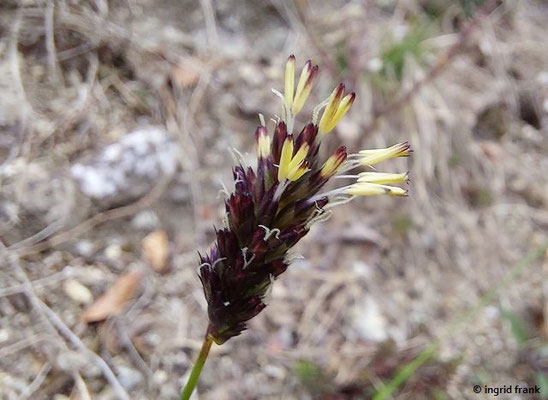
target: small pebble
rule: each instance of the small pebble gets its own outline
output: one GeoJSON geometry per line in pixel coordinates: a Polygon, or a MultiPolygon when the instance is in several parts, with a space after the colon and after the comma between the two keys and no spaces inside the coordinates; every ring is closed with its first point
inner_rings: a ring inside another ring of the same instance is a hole
{"type": "Polygon", "coordinates": [[[76,243],[76,251],[82,256],[86,257],[90,257],[93,253],[95,249],[95,248],[94,244],[89,240],[82,240],[76,243]]]}
{"type": "Polygon", "coordinates": [[[0,343],[7,341],[9,338],[9,331],[6,329],[0,329],[0,343]]]}
{"type": "Polygon", "coordinates": [[[118,378],[121,384],[126,390],[130,390],[142,382],[143,378],[142,374],[138,371],[134,369],[128,367],[122,366],[117,367],[118,373],[118,378]]]}
{"type": "Polygon", "coordinates": [[[66,294],[73,300],[80,304],[90,304],[93,300],[92,294],[88,288],[76,280],[74,279],[68,279],[63,283],[63,288],[66,294]]]}
{"type": "Polygon", "coordinates": [[[116,260],[120,258],[122,254],[122,247],[118,244],[110,244],[105,250],[105,256],[110,259],[112,260],[116,260]]]}
{"type": "Polygon", "coordinates": [[[157,216],[155,212],[149,210],[143,211],[139,213],[132,219],[131,224],[134,228],[139,229],[154,229],[158,227],[159,221],[157,216]]]}
{"type": "Polygon", "coordinates": [[[166,372],[162,370],[159,370],[154,373],[153,378],[154,383],[158,385],[164,384],[168,380],[169,376],[168,376],[167,372],[166,372]]]}

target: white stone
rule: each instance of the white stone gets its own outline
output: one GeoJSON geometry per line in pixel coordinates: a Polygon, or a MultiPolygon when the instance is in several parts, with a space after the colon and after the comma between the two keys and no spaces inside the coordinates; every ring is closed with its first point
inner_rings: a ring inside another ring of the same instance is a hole
{"type": "Polygon", "coordinates": [[[134,369],[124,366],[119,366],[117,369],[118,375],[118,379],[120,383],[126,390],[130,390],[139,384],[143,381],[143,375],[138,371],[134,369]]]}
{"type": "Polygon", "coordinates": [[[71,169],[71,174],[78,184],[80,191],[92,199],[99,199],[105,207],[129,201],[144,195],[151,190],[160,178],[173,175],[179,163],[179,154],[177,143],[171,139],[166,131],[159,127],[147,126],[126,134],[120,139],[104,148],[103,151],[85,161],[80,161],[74,164],[71,169]]]}
{"type": "Polygon", "coordinates": [[[153,229],[158,227],[159,221],[158,217],[154,211],[146,210],[139,213],[133,218],[131,222],[132,226],[138,229],[153,229]]]}
{"type": "Polygon", "coordinates": [[[0,343],[7,341],[9,338],[9,331],[6,329],[0,329],[0,343]]]}
{"type": "Polygon", "coordinates": [[[353,326],[362,339],[370,340],[376,342],[381,342],[387,339],[386,321],[383,315],[382,315],[376,302],[372,297],[367,297],[359,304],[355,305],[351,313],[353,322],[353,326]]]}
{"type": "Polygon", "coordinates": [[[66,294],[73,300],[80,304],[90,304],[93,300],[92,294],[89,289],[78,281],[74,279],[68,279],[63,283],[63,288],[66,294]]]}

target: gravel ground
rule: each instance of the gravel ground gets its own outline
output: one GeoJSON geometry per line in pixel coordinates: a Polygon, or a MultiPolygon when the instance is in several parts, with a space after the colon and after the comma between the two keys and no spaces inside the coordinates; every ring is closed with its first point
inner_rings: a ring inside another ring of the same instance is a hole
{"type": "MultiPolygon", "coordinates": [[[[282,89],[283,66],[288,54],[295,54],[299,64],[310,58],[320,66],[321,78],[311,97],[320,102],[340,80],[357,92],[357,101],[330,139],[327,151],[344,142],[351,152],[410,140],[413,157],[392,162],[393,171],[411,170],[409,198],[361,198],[335,210],[330,220],[317,225],[297,247],[302,255],[275,284],[269,304],[242,335],[212,349],[195,396],[204,400],[259,399],[369,399],[396,376],[398,369],[422,354],[432,355],[386,399],[491,399],[485,387],[541,386],[548,397],[547,247],[548,215],[548,70],[548,3],[541,1],[489,1],[468,19],[459,3],[447,0],[369,1],[171,1],[133,0],[57,1],[7,0],[0,5],[0,399],[176,399],[197,354],[207,323],[205,302],[197,274],[197,251],[206,251],[223,216],[221,187],[231,187],[232,147],[251,160],[258,112],[274,118],[280,107],[270,88],[282,89]]],[[[502,399],[541,399],[541,395],[503,394],[502,399]]]]}

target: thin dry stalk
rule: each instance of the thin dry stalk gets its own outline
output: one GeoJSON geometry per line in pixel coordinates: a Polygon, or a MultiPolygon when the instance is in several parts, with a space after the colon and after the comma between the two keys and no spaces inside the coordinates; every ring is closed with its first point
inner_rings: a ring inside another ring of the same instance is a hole
{"type": "Polygon", "coordinates": [[[162,179],[153,189],[150,193],[137,201],[129,205],[102,212],[90,218],[73,228],[66,231],[62,232],[43,242],[38,243],[29,247],[25,247],[12,249],[11,246],[1,251],[0,254],[7,252],[22,257],[41,252],[48,249],[73,240],[95,227],[106,222],[131,216],[138,212],[151,206],[162,194],[171,179],[171,175],[162,179]]]}
{"type": "Polygon", "coordinates": [[[45,362],[32,382],[26,387],[21,395],[21,399],[27,399],[31,397],[40,387],[43,383],[48,374],[52,370],[52,366],[50,362],[45,362]]]}
{"type": "MultiPolygon", "coordinates": [[[[61,281],[75,276],[72,268],[68,267],[63,270],[63,271],[56,273],[50,275],[44,278],[38,279],[30,282],[34,290],[43,288],[57,283],[61,281]]],[[[0,297],[10,296],[14,294],[23,292],[27,290],[28,284],[25,283],[4,288],[0,288],[0,297]]]]}
{"type": "Polygon", "coordinates": [[[82,342],[78,336],[71,331],[68,327],[59,317],[59,316],[44,303],[40,299],[40,305],[43,311],[54,325],[65,338],[80,351],[85,354],[100,368],[108,382],[109,382],[119,399],[126,400],[130,400],[129,396],[118,380],[116,376],[105,361],[95,353],[88,349],[86,345],[82,342]]]}
{"type": "Polygon", "coordinates": [[[370,133],[375,130],[379,121],[397,111],[404,106],[425,86],[434,80],[450,65],[453,60],[467,44],[468,39],[478,26],[495,10],[499,3],[499,0],[487,0],[477,11],[473,19],[465,25],[463,29],[459,32],[458,40],[449,49],[437,62],[424,78],[418,81],[414,82],[410,88],[380,110],[374,112],[372,119],[363,129],[364,134],[370,133]]]}
{"type": "Polygon", "coordinates": [[[200,0],[200,5],[202,9],[204,16],[208,38],[209,45],[214,52],[219,46],[219,39],[217,29],[217,24],[215,15],[215,11],[211,0],[200,0]]]}
{"type": "Polygon", "coordinates": [[[61,81],[61,73],[58,64],[57,60],[55,44],[54,27],[54,5],[53,0],[48,0],[44,13],[45,29],[45,42],[47,54],[47,62],[50,81],[55,84],[59,84],[61,81]]]}

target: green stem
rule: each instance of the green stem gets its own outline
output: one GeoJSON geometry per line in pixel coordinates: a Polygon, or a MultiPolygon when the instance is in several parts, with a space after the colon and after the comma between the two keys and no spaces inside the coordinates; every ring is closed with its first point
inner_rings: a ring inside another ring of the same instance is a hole
{"type": "Polygon", "coordinates": [[[208,332],[205,337],[203,342],[202,347],[186,385],[183,390],[181,394],[180,400],[189,400],[194,389],[199,379],[201,372],[209,353],[211,346],[213,342],[213,337],[209,333],[209,328],[208,332]]]}

